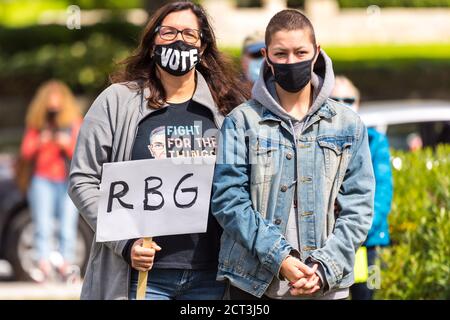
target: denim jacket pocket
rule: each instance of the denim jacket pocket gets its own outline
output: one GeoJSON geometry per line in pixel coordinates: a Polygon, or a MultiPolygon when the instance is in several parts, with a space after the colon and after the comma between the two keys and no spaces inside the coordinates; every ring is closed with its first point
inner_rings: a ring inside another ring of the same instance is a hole
{"type": "Polygon", "coordinates": [[[345,162],[347,162],[352,144],[352,137],[325,136],[320,136],[316,139],[323,152],[325,163],[325,170],[326,176],[329,180],[334,181],[336,177],[340,175],[338,171],[342,165],[343,157],[345,162]]]}
{"type": "Polygon", "coordinates": [[[275,157],[278,150],[278,144],[274,143],[274,141],[268,139],[257,137],[249,147],[251,171],[251,184],[258,184],[270,181],[272,177],[275,172],[275,157]]]}

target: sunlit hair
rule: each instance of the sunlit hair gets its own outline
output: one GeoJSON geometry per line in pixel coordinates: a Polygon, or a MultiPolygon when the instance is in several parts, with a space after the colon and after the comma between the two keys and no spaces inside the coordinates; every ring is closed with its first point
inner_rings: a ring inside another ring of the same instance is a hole
{"type": "Polygon", "coordinates": [[[197,17],[202,35],[201,39],[203,52],[201,59],[196,68],[205,79],[208,84],[214,100],[217,105],[220,112],[224,115],[240,104],[250,96],[250,88],[238,81],[238,74],[229,58],[220,53],[217,47],[214,32],[209,23],[207,15],[201,6],[188,1],[180,1],[166,4],[154,13],[144,30],[142,34],[139,46],[131,56],[118,64],[123,67],[111,75],[110,79],[112,83],[125,82],[131,89],[148,88],[150,92],[147,102],[148,107],[154,109],[162,107],[166,101],[166,94],[161,82],[157,74],[156,62],[152,57],[155,44],[155,30],[161,24],[165,17],[171,13],[187,10],[191,10],[197,17]],[[133,81],[138,82],[139,88],[133,88],[133,81]]]}
{"type": "Polygon", "coordinates": [[[73,122],[81,117],[81,112],[73,94],[67,85],[58,80],[49,80],[41,85],[38,89],[30,104],[27,112],[25,121],[27,126],[39,130],[43,129],[46,123],[47,108],[51,94],[57,93],[60,95],[61,105],[61,109],[58,113],[56,119],[56,124],[59,128],[70,127],[73,123],[73,122]]]}
{"type": "Polygon", "coordinates": [[[269,23],[266,28],[265,37],[265,43],[267,48],[270,45],[273,35],[279,31],[284,30],[288,31],[297,30],[307,30],[309,33],[311,42],[316,46],[316,41],[315,32],[312,24],[308,18],[303,14],[299,11],[294,9],[286,9],[279,12],[272,17],[269,23]]]}

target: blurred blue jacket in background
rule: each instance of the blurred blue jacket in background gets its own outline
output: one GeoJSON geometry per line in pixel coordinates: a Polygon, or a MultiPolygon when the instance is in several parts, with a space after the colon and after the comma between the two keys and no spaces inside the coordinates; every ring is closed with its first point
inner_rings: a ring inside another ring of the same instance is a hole
{"type": "Polygon", "coordinates": [[[379,246],[385,246],[389,245],[390,241],[388,221],[388,215],[391,209],[393,193],[393,186],[392,173],[390,161],[390,156],[389,145],[387,137],[373,128],[368,128],[368,136],[372,162],[376,183],[375,191],[374,212],[373,222],[364,245],[368,247],[379,246]]]}

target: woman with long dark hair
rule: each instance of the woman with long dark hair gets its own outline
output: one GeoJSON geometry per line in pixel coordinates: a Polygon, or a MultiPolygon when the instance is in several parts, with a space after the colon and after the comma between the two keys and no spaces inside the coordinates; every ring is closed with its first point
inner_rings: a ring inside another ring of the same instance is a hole
{"type": "MultiPolygon", "coordinates": [[[[217,49],[214,33],[202,8],[190,2],[176,2],[165,5],[154,14],[144,30],[139,46],[131,56],[121,64],[125,67],[111,76],[113,84],[100,94],[85,117],[78,141],[72,165],[70,179],[70,195],[80,212],[95,231],[102,164],[108,162],[201,155],[208,149],[209,154],[215,154],[215,148],[208,148],[216,142],[215,135],[220,128],[225,115],[246,98],[247,92],[237,83],[237,76],[230,63],[217,49]],[[174,134],[189,142],[181,148],[176,148],[173,143],[174,134]]],[[[89,264],[83,285],[82,299],[118,299],[135,298],[137,283],[137,271],[149,271],[146,299],[222,299],[224,286],[216,281],[217,265],[221,229],[210,213],[206,233],[158,237],[154,238],[151,248],[143,248],[143,239],[102,243],[93,243],[89,264]]]]}

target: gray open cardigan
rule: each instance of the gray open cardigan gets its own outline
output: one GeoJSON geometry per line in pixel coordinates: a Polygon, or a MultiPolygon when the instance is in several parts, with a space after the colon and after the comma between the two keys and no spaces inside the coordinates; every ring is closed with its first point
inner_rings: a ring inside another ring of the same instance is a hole
{"type": "MultiPolygon", "coordinates": [[[[109,162],[129,161],[131,154],[139,122],[154,111],[148,108],[144,97],[148,97],[149,90],[132,90],[123,83],[118,83],[110,86],[101,93],[94,102],[85,117],[80,132],[71,165],[69,180],[69,195],[82,216],[95,233],[96,228],[99,193],[103,164],[109,162]]],[[[94,238],[91,248],[89,260],[81,294],[81,299],[128,299],[130,275],[130,267],[121,255],[127,240],[103,243],[97,243],[94,238]]],[[[192,99],[210,109],[214,117],[216,127],[221,128],[223,117],[218,110],[204,77],[197,71],[197,83],[195,92],[192,99]]]]}

